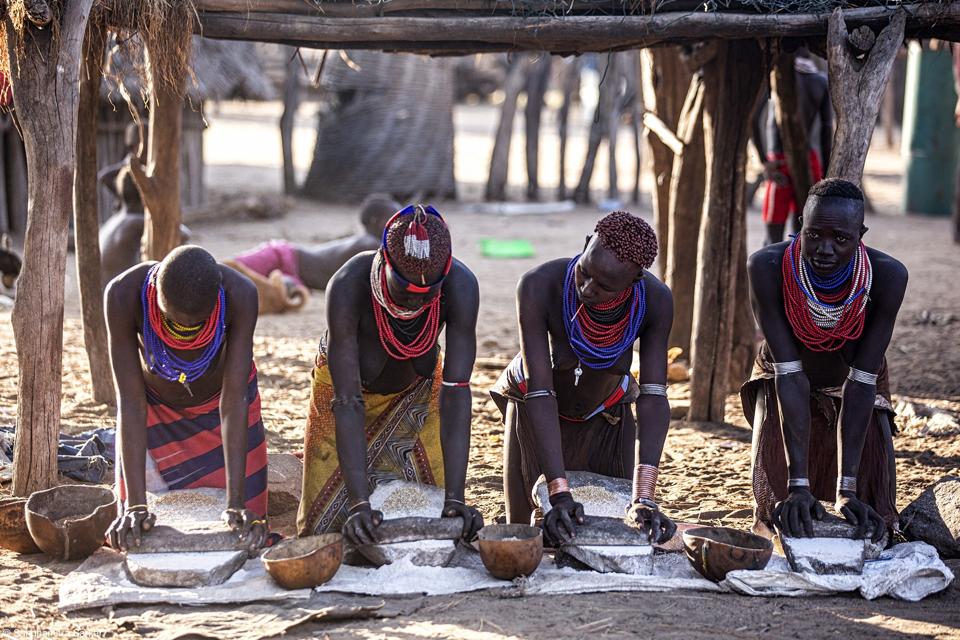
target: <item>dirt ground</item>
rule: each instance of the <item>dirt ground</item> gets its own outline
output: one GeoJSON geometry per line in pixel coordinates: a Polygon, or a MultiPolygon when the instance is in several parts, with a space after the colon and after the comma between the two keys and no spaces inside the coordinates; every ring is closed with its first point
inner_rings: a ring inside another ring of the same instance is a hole
{"type": "MultiPolygon", "coordinates": [[[[350,623],[313,623],[297,629],[290,637],[373,638],[573,638],[599,634],[606,637],[719,638],[793,637],[960,638],[960,589],[956,586],[915,605],[887,599],[867,602],[857,597],[762,599],[698,593],[648,594],[607,594],[509,599],[484,594],[433,598],[416,613],[400,618],[350,623]]],[[[457,172],[461,202],[436,203],[451,225],[456,255],[477,272],[482,296],[473,396],[474,420],[467,496],[490,522],[503,515],[501,472],[503,427],[486,390],[518,348],[513,295],[518,276],[539,262],[577,252],[601,212],[596,206],[536,216],[502,216],[479,212],[476,206],[485,176],[496,112],[488,106],[457,108],[457,172]],[[536,252],[532,259],[495,260],[480,255],[480,238],[528,238],[536,252]]],[[[910,284],[888,354],[894,398],[960,413],[960,296],[955,280],[960,268],[960,247],[951,243],[948,220],[900,215],[900,155],[876,148],[868,159],[865,186],[879,213],[868,218],[867,243],[900,258],[910,270],[910,284]]],[[[735,395],[731,395],[725,424],[703,424],[674,421],[664,450],[660,496],[667,511],[681,520],[742,527],[749,526],[749,433],[735,395]]],[[[301,449],[309,374],[318,339],[324,330],[324,299],[316,294],[299,314],[262,317],[257,328],[255,347],[270,452],[289,452],[301,449]]],[[[0,551],[0,638],[133,636],[136,630],[117,628],[103,611],[63,617],[56,609],[59,580],[77,565],[0,551]]],[[[210,196],[276,192],[281,182],[275,129],[278,106],[226,104],[208,116],[207,155],[210,196]]],[[[284,217],[266,220],[209,218],[193,224],[194,240],[222,259],[270,237],[317,243],[350,233],[355,223],[354,207],[298,201],[284,217]]],[[[75,275],[71,264],[67,279],[67,307],[64,333],[63,432],[113,425],[114,410],[92,403],[86,383],[87,367],[82,343],[75,275]]],[[[934,437],[911,427],[895,437],[901,509],[943,474],[960,474],[960,441],[956,435],[934,437]]],[[[0,312],[0,426],[15,422],[17,390],[16,357],[9,312],[0,312]]],[[[298,120],[296,157],[300,174],[306,170],[313,142],[309,109],[298,120]]],[[[544,193],[556,184],[555,139],[551,131],[543,142],[544,193]]],[[[518,200],[523,185],[521,144],[515,143],[510,182],[518,200]]],[[[650,219],[650,174],[643,175],[644,194],[639,205],[624,205],[650,219]]],[[[571,143],[571,164],[579,166],[585,131],[578,125],[571,143]]],[[[759,212],[750,209],[750,247],[760,247],[759,212]]],[[[618,152],[622,175],[632,171],[632,152],[624,144],[618,152]]],[[[671,385],[671,403],[685,403],[686,385],[671,385]]],[[[592,186],[605,189],[606,170],[602,156],[592,186]]],[[[622,191],[631,182],[621,178],[622,191]]]]}

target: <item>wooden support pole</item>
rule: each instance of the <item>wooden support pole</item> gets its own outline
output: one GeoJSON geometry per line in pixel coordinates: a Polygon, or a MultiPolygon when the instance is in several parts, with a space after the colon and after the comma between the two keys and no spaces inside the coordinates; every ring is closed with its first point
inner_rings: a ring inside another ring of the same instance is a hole
{"type": "Polygon", "coordinates": [[[736,292],[741,258],[744,254],[741,246],[745,222],[744,199],[746,152],[753,114],[768,70],[764,52],[756,41],[732,41],[720,43],[716,56],[704,67],[704,128],[707,195],[700,229],[695,296],[689,419],[695,421],[723,421],[725,402],[730,386],[728,376],[737,298],[736,292]]]}
{"type": "Polygon", "coordinates": [[[863,60],[857,59],[858,52],[850,46],[844,12],[837,8],[830,17],[828,36],[829,81],[831,98],[837,117],[837,126],[827,176],[846,179],[859,185],[862,181],[863,168],[872,137],[885,88],[891,73],[896,55],[903,41],[907,15],[906,11],[898,10],[879,34],[872,48],[863,60]]]}
{"type": "MultiPolygon", "coordinates": [[[[147,46],[147,70],[150,100],[150,123],[147,167],[143,167],[137,159],[131,159],[131,173],[141,193],[145,209],[143,252],[145,260],[162,260],[170,251],[178,246],[181,240],[180,227],[182,215],[180,197],[180,152],[182,132],[182,118],[186,79],[184,73],[172,83],[158,77],[148,41],[147,46]]],[[[181,46],[186,48],[190,46],[190,35],[185,33],[181,46]]]]}
{"type": "Polygon", "coordinates": [[[667,262],[665,281],[673,293],[674,307],[674,319],[669,341],[669,346],[682,348],[685,355],[689,360],[694,307],[694,292],[696,279],[699,231],[704,203],[705,179],[705,162],[702,111],[703,107],[704,87],[702,75],[698,73],[692,76],[677,128],[683,151],[674,158],[670,184],[668,209],[669,223],[667,262]]]}
{"type": "Polygon", "coordinates": [[[679,48],[673,47],[654,48],[641,51],[641,82],[645,113],[644,122],[647,133],[646,137],[649,149],[650,164],[655,182],[655,188],[652,194],[654,220],[659,246],[657,263],[661,277],[666,274],[668,259],[669,215],[669,203],[672,173],[675,154],[647,124],[646,114],[654,115],[670,130],[676,130],[685,98],[685,94],[692,75],[683,62],[679,48]]]}
{"type": "Polygon", "coordinates": [[[107,334],[104,312],[99,234],[97,139],[98,111],[103,62],[106,46],[107,30],[102,18],[96,15],[90,20],[85,42],[80,78],[77,141],[77,168],[75,176],[74,199],[75,258],[78,277],[84,339],[89,365],[93,399],[98,403],[112,405],[116,404],[111,364],[109,358],[107,334]]]}
{"type": "Polygon", "coordinates": [[[501,201],[506,199],[506,186],[508,178],[509,159],[514,120],[519,96],[525,84],[528,65],[526,56],[518,56],[511,60],[504,84],[504,101],[501,107],[500,118],[491,155],[487,183],[485,189],[485,200],[492,201],[501,201]]]}
{"type": "Polygon", "coordinates": [[[68,225],[73,203],[80,64],[84,35],[93,0],[66,0],[61,7],[58,27],[39,29],[25,24],[22,44],[10,19],[5,22],[7,52],[10,62],[14,102],[26,148],[29,178],[29,211],[24,247],[24,259],[12,320],[18,363],[17,429],[14,453],[13,495],[22,496],[57,485],[57,449],[61,412],[63,311],[68,225]]]}
{"type": "MultiPolygon", "coordinates": [[[[786,14],[764,14],[715,11],[666,11],[648,15],[483,16],[479,15],[393,15],[386,17],[329,17],[338,3],[324,3],[330,11],[323,17],[316,15],[296,15],[280,12],[206,11],[200,2],[197,32],[212,38],[250,40],[319,48],[349,48],[415,52],[452,53],[529,50],[563,53],[633,49],[669,43],[693,42],[708,39],[731,39],[820,36],[827,32],[828,15],[820,13],[786,14]]],[[[902,5],[909,15],[908,35],[918,34],[948,40],[960,40],[960,3],[943,4],[925,2],[902,5]]],[[[847,10],[844,14],[848,22],[878,28],[890,20],[890,9],[884,5],[847,10]]]]}
{"type": "Polygon", "coordinates": [[[643,114],[643,123],[645,128],[650,132],[655,134],[661,142],[672,151],[674,155],[682,155],[684,151],[684,146],[678,135],[655,114],[648,111],[643,114]]]}
{"type": "MultiPolygon", "coordinates": [[[[283,103],[283,111],[279,123],[281,137],[282,157],[282,167],[284,191],[286,195],[296,194],[297,188],[293,155],[293,135],[296,112],[300,104],[300,76],[303,72],[299,54],[295,48],[289,48],[284,53],[291,56],[286,65],[285,73],[283,103]]],[[[323,52],[325,57],[327,52],[323,52]]]]}
{"type": "Polygon", "coordinates": [[[781,54],[774,62],[774,68],[771,74],[771,87],[774,98],[775,113],[784,153],[791,178],[796,205],[794,231],[800,228],[796,221],[802,213],[812,182],[809,158],[809,138],[805,119],[811,115],[800,112],[802,108],[798,93],[795,68],[795,54],[781,54]]]}

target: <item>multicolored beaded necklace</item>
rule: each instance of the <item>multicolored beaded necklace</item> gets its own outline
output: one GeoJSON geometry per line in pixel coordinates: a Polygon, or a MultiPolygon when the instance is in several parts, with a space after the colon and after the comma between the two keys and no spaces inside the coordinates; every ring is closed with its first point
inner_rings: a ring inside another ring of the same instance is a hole
{"type": "Polygon", "coordinates": [[[226,304],[224,289],[220,287],[216,304],[210,316],[205,322],[192,326],[185,326],[168,319],[159,308],[155,279],[159,264],[149,268],[141,293],[141,299],[143,311],[143,333],[144,355],[150,371],[169,381],[181,383],[191,395],[190,383],[202,376],[216,357],[225,338],[226,328],[225,322],[226,304]],[[191,361],[184,360],[169,350],[195,350],[204,348],[199,358],[191,361]]]}
{"type": "Polygon", "coordinates": [[[861,242],[853,259],[843,268],[828,276],[819,277],[808,265],[801,255],[799,238],[794,238],[785,251],[782,263],[784,306],[787,318],[797,339],[812,351],[835,351],[841,348],[846,341],[858,339],[862,333],[872,282],[872,266],[865,246],[861,242]]]}
{"type": "Polygon", "coordinates": [[[610,301],[590,308],[579,301],[575,278],[575,270],[579,255],[569,261],[564,281],[563,300],[563,318],[570,345],[580,362],[575,371],[575,386],[579,382],[583,363],[594,369],[607,369],[614,365],[623,354],[631,348],[637,337],[646,312],[645,287],[642,279],[610,301]]]}
{"type": "Polygon", "coordinates": [[[387,285],[386,264],[381,253],[386,250],[381,248],[374,257],[370,278],[373,309],[381,344],[389,356],[398,360],[414,359],[425,354],[436,345],[440,329],[440,308],[441,296],[437,295],[420,309],[410,310],[398,305],[391,299],[387,285]]]}

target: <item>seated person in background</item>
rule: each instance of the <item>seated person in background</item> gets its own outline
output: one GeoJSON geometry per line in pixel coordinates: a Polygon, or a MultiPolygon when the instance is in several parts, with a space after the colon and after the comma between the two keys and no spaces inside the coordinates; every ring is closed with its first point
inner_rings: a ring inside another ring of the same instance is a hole
{"type": "Polygon", "coordinates": [[[267,454],[252,342],[257,316],[257,292],[252,283],[238,272],[217,263],[209,253],[197,246],[180,246],[160,262],[142,263],[118,276],[108,286],[105,302],[111,360],[118,399],[117,436],[118,461],[116,465],[120,513],[108,532],[112,547],[123,549],[140,543],[142,534],[153,526],[155,517],[147,511],[146,492],[207,487],[226,489],[228,501],[222,519],[254,548],[262,545],[266,533],[267,485],[267,454]]]}
{"type": "Polygon", "coordinates": [[[658,467],[670,421],[670,410],[666,395],[667,344],[674,314],[671,291],[647,271],[658,252],[655,233],[645,221],[621,210],[608,215],[599,222],[580,256],[552,260],[524,274],[518,286],[517,297],[521,352],[503,373],[491,392],[502,413],[505,426],[504,475],[507,522],[529,524],[533,506],[531,492],[540,473],[547,479],[552,508],[544,519],[543,528],[555,544],[575,536],[576,523],[584,523],[583,505],[573,500],[565,475],[567,471],[588,471],[619,478],[633,478],[634,492],[626,519],[649,533],[652,542],[666,542],[677,528],[654,501],[658,467]],[[639,382],[631,374],[633,345],[639,341],[639,382]]]}
{"type": "Polygon", "coordinates": [[[475,358],[479,290],[476,278],[466,266],[452,257],[451,237],[445,221],[432,207],[405,207],[386,224],[381,249],[352,257],[332,278],[326,292],[328,340],[322,341],[313,374],[310,406],[305,435],[303,490],[297,522],[299,536],[341,530],[353,545],[374,542],[384,514],[373,510],[368,498],[379,482],[405,480],[445,488],[445,502],[440,517],[463,517],[462,537],[469,539],[484,525],[481,514],[464,503],[471,425],[470,379],[475,358]],[[446,359],[442,358],[437,338],[446,326],[446,359]]]}
{"type": "MultiPolygon", "coordinates": [[[[129,167],[124,167],[117,172],[115,189],[120,199],[120,209],[101,226],[99,234],[101,261],[102,286],[106,286],[113,278],[141,261],[141,240],[143,235],[145,214],[140,194],[129,167]]],[[[189,241],[191,231],[185,226],[181,224],[181,242],[185,243],[189,241]]]]}
{"type": "Polygon", "coordinates": [[[799,235],[793,240],[767,246],[751,256],[748,265],[754,313],[764,336],[751,379],[740,390],[745,417],[753,426],[752,468],[756,532],[769,535],[776,524],[787,536],[812,536],[812,520],[823,516],[820,500],[835,501],[836,509],[862,534],[871,534],[875,540],[897,521],[895,464],[892,436],[890,399],[885,356],[907,283],[907,268],[892,257],[863,244],[864,201],[859,187],[842,179],[826,179],[812,186],[806,203],[799,235]]]}
{"type": "Polygon", "coordinates": [[[325,289],[331,277],[352,257],[362,252],[377,249],[380,245],[384,225],[400,208],[399,204],[386,194],[372,194],[362,202],[360,214],[361,230],[353,235],[309,248],[282,240],[272,240],[224,262],[251,278],[257,286],[260,293],[260,313],[281,313],[287,310],[301,307],[309,296],[308,290],[320,290],[325,289]]]}
{"type": "Polygon", "coordinates": [[[0,235],[0,283],[2,283],[2,288],[12,292],[22,267],[22,259],[12,248],[12,244],[9,236],[5,233],[0,235]]]}

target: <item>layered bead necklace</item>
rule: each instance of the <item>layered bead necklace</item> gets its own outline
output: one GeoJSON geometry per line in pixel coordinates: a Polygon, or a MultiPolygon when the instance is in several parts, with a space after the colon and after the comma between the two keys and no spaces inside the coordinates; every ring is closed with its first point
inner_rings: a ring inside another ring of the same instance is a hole
{"type": "Polygon", "coordinates": [[[436,345],[440,328],[440,306],[441,296],[436,296],[420,309],[410,310],[397,305],[390,297],[386,280],[386,266],[380,249],[374,257],[370,277],[372,305],[381,344],[389,356],[398,360],[405,360],[417,358],[425,354],[436,345]]]}
{"type": "Polygon", "coordinates": [[[594,369],[607,369],[614,365],[623,354],[631,348],[638,335],[646,311],[645,286],[642,279],[610,301],[590,308],[580,301],[576,286],[575,270],[579,255],[569,262],[565,276],[563,292],[563,318],[570,345],[580,362],[575,371],[575,386],[582,374],[582,363],[594,369]]]}
{"type": "Polygon", "coordinates": [[[225,338],[226,328],[225,322],[226,304],[224,289],[220,287],[216,304],[210,316],[205,322],[192,326],[185,326],[168,319],[159,308],[155,279],[159,264],[149,268],[141,293],[143,313],[143,339],[145,359],[149,370],[166,380],[182,384],[191,395],[190,383],[202,376],[216,357],[225,338]],[[184,360],[169,350],[195,350],[203,348],[200,358],[190,361],[184,360]]]}
{"type": "Polygon", "coordinates": [[[787,318],[797,339],[812,351],[835,351],[841,348],[846,341],[858,339],[862,333],[872,281],[872,266],[865,247],[861,242],[852,260],[843,268],[828,276],[819,277],[808,265],[801,255],[799,238],[794,238],[785,251],[782,263],[784,305],[787,318]]]}

